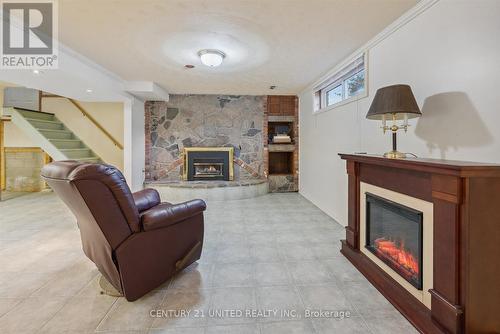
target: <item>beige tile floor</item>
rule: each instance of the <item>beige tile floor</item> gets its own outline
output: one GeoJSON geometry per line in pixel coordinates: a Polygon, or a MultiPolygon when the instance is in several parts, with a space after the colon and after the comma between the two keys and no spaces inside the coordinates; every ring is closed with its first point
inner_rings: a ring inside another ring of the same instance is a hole
{"type": "Polygon", "coordinates": [[[0,201],[6,201],[15,198],[25,195],[30,194],[30,192],[16,192],[10,191],[0,190],[0,201]]]}
{"type": "Polygon", "coordinates": [[[0,204],[0,333],[7,333],[194,333],[259,333],[263,334],[296,333],[417,333],[411,326],[383,297],[339,252],[339,241],[343,235],[343,228],[298,194],[273,194],[247,200],[208,203],[204,251],[201,260],[161,287],[135,302],[129,303],[125,299],[101,295],[97,283],[98,272],[81,250],[79,235],[73,216],[53,193],[47,192],[20,197],[0,204]],[[266,310],[271,309],[295,311],[300,317],[289,316],[251,317],[217,317],[214,310],[266,310]],[[350,312],[350,317],[342,319],[328,318],[304,318],[304,311],[317,309],[350,312]],[[191,310],[190,316],[181,317],[151,317],[150,310],[191,310]]]}

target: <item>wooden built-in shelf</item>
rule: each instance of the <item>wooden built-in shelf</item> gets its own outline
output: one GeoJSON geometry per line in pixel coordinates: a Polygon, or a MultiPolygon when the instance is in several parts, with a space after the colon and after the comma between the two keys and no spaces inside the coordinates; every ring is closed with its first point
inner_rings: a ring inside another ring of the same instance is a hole
{"type": "MultiPolygon", "coordinates": [[[[278,143],[273,143],[272,140],[273,136],[277,134],[282,134],[286,133],[291,138],[292,142],[292,145],[295,139],[294,136],[295,136],[294,129],[294,123],[290,122],[273,122],[268,124],[268,139],[269,145],[278,145],[278,143]],[[289,130],[285,132],[286,128],[287,129],[289,130]]],[[[285,144],[290,144],[288,143],[282,143],[285,144]]]]}
{"type": "Polygon", "coordinates": [[[298,96],[275,95],[267,97],[267,111],[264,128],[264,133],[267,135],[265,155],[266,153],[268,163],[266,167],[268,176],[277,179],[276,182],[270,182],[270,191],[297,191],[298,185],[298,131],[298,96]],[[290,138],[292,143],[273,143],[273,137],[279,134],[287,134],[290,138]]]}
{"type": "Polygon", "coordinates": [[[280,122],[291,123],[295,122],[295,117],[293,116],[269,116],[268,118],[268,122],[272,123],[275,122],[280,122]]]}
{"type": "Polygon", "coordinates": [[[269,152],[269,174],[293,174],[293,152],[269,152]]]}
{"type": "Polygon", "coordinates": [[[269,144],[268,147],[269,152],[292,152],[296,150],[295,145],[294,143],[291,143],[287,144],[269,144]]]}

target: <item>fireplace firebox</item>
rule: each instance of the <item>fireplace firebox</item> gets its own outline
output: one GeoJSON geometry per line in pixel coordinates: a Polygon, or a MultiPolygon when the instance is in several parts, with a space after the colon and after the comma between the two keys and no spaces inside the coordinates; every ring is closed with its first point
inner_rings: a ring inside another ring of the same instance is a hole
{"type": "Polygon", "coordinates": [[[366,241],[365,246],[368,250],[385,263],[418,290],[422,290],[423,276],[422,257],[423,259],[423,216],[422,212],[416,210],[372,194],[366,192],[366,241]]]}
{"type": "Polygon", "coordinates": [[[193,179],[206,178],[219,178],[224,176],[224,162],[214,161],[208,161],[205,159],[195,159],[196,162],[193,163],[194,168],[193,179]]]}
{"type": "Polygon", "coordinates": [[[215,180],[221,180],[230,181],[234,179],[233,166],[233,147],[197,147],[184,148],[184,159],[183,178],[188,181],[215,180]]]}

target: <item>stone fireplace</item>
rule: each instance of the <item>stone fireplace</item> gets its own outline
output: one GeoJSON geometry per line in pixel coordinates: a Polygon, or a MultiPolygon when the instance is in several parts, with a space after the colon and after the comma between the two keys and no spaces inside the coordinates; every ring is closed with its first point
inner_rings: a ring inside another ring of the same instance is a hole
{"type": "Polygon", "coordinates": [[[183,149],[183,180],[188,181],[214,181],[219,180],[230,181],[234,180],[234,168],[233,161],[234,149],[231,147],[191,147],[183,149]]]}
{"type": "MultiPolygon", "coordinates": [[[[266,96],[214,95],[178,95],[172,94],[168,102],[147,101],[145,105],[146,160],[145,173],[146,182],[178,182],[186,180],[183,154],[186,149],[197,148],[233,148],[234,174],[229,179],[240,182],[257,180],[265,177],[263,130],[266,101],[266,96]]],[[[225,167],[215,163],[208,167],[204,161],[192,166],[193,170],[199,174],[193,179],[221,179],[216,174],[225,167]]],[[[232,166],[226,166],[227,171],[232,166]]],[[[228,179],[226,174],[223,179],[228,179]]]]}

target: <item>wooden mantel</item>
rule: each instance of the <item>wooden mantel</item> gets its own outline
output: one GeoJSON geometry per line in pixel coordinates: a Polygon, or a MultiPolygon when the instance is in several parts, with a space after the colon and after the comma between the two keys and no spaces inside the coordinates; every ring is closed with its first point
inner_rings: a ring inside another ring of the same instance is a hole
{"type": "Polygon", "coordinates": [[[363,154],[339,154],[347,163],[348,185],[348,224],[341,251],[408,320],[422,333],[451,333],[455,334],[500,333],[500,165],[457,161],[426,159],[391,159],[363,154]],[[433,203],[433,238],[433,287],[430,291],[432,300],[430,310],[421,303],[360,251],[361,244],[359,236],[360,226],[360,181],[433,203]]]}

